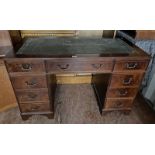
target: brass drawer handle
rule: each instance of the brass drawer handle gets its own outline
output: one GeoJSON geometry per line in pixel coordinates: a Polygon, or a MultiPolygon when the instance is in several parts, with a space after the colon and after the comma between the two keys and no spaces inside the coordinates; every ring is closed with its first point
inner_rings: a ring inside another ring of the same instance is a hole
{"type": "Polygon", "coordinates": [[[39,109],[41,107],[37,106],[36,107],[32,107],[31,110],[34,111],[39,109]]]}
{"type": "Polygon", "coordinates": [[[132,83],[133,79],[131,76],[130,78],[126,78],[123,80],[123,84],[126,85],[130,85],[132,83]]]}
{"type": "Polygon", "coordinates": [[[34,99],[38,96],[36,95],[38,94],[30,93],[28,95],[29,98],[34,99]]]}
{"type": "Polygon", "coordinates": [[[57,65],[60,69],[65,70],[69,68],[69,64],[67,64],[61,65],[59,64],[57,65]]]}
{"type": "Polygon", "coordinates": [[[31,64],[25,63],[23,64],[21,64],[20,67],[22,71],[30,71],[32,68],[31,64]]]}
{"type": "Polygon", "coordinates": [[[38,109],[39,108],[31,108],[31,111],[34,111],[38,109]]]}
{"type": "Polygon", "coordinates": [[[126,66],[127,69],[135,69],[138,65],[138,63],[127,63],[126,66]]]}
{"type": "Polygon", "coordinates": [[[101,67],[105,64],[92,64],[92,66],[96,69],[102,68],[101,67]]]}
{"type": "Polygon", "coordinates": [[[119,107],[119,108],[123,107],[123,103],[119,101],[116,101],[115,103],[115,107],[119,107]]]}
{"type": "Polygon", "coordinates": [[[126,89],[119,89],[118,92],[119,96],[126,96],[128,94],[128,90],[126,89]]]}
{"type": "Polygon", "coordinates": [[[33,86],[37,85],[37,83],[36,79],[32,79],[31,81],[25,81],[25,83],[29,86],[33,86]]]}

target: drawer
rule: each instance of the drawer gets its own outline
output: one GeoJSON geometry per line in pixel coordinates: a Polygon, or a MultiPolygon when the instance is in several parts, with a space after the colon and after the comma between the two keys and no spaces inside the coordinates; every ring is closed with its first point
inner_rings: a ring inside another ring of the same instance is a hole
{"type": "Polygon", "coordinates": [[[33,101],[38,102],[44,102],[49,101],[48,93],[48,89],[39,89],[35,90],[16,90],[16,95],[18,99],[18,101],[22,103],[23,102],[29,102],[33,101]]]}
{"type": "Polygon", "coordinates": [[[50,104],[49,102],[37,102],[35,103],[20,103],[20,109],[22,113],[31,112],[44,112],[51,111],[50,104]]]}
{"type": "Polygon", "coordinates": [[[133,70],[139,70],[143,71],[146,70],[146,69],[148,65],[148,61],[143,61],[135,60],[131,61],[128,60],[124,61],[126,60],[122,61],[116,61],[116,63],[114,67],[114,71],[133,71],[131,70],[135,71],[133,70]]]}
{"type": "Polygon", "coordinates": [[[140,83],[143,76],[143,74],[113,74],[112,77],[110,86],[111,88],[115,88],[127,86],[136,86],[138,87],[140,83]]]}
{"type": "Polygon", "coordinates": [[[110,88],[107,93],[107,97],[112,98],[123,97],[121,98],[126,97],[135,97],[136,93],[137,95],[138,88],[110,88]]]}
{"type": "Polygon", "coordinates": [[[22,76],[12,76],[10,77],[11,79],[12,84],[15,90],[16,89],[22,89],[37,88],[47,88],[46,75],[24,75],[26,76],[20,75],[22,76]]]}
{"type": "Polygon", "coordinates": [[[63,62],[56,61],[58,62],[54,61],[55,62],[51,61],[46,61],[46,64],[47,72],[66,72],[75,71],[79,71],[81,66],[80,65],[79,63],[75,62],[76,63],[70,62],[65,62],[61,61],[63,62]]]}
{"type": "Polygon", "coordinates": [[[108,72],[112,72],[113,68],[113,61],[105,61],[101,62],[103,61],[99,62],[95,61],[96,62],[89,62],[81,63],[82,66],[84,71],[99,72],[105,72],[103,73],[108,72]]]}
{"type": "Polygon", "coordinates": [[[133,99],[106,99],[105,105],[104,108],[107,109],[126,109],[131,108],[133,103],[133,99]]]}
{"type": "Polygon", "coordinates": [[[36,72],[34,73],[38,72],[36,73],[41,72],[45,72],[44,60],[43,62],[43,60],[39,60],[31,59],[32,60],[26,59],[19,59],[21,58],[13,60],[12,59],[10,60],[6,60],[6,64],[8,72],[36,72]]]}
{"type": "Polygon", "coordinates": [[[58,61],[58,62],[47,61],[46,65],[47,69],[47,72],[84,72],[82,71],[87,72],[112,72],[113,66],[113,62],[111,61],[98,62],[88,61],[84,62],[76,61],[73,63],[73,61],[69,62],[65,61],[67,62],[58,61]]]}

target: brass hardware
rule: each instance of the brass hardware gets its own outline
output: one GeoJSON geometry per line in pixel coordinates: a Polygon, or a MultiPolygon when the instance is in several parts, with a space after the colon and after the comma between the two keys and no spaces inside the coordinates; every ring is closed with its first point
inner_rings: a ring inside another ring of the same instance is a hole
{"type": "Polygon", "coordinates": [[[60,69],[64,70],[68,69],[69,65],[70,64],[59,65],[61,64],[57,65],[60,69]]]}
{"type": "Polygon", "coordinates": [[[119,101],[118,100],[115,104],[116,109],[117,108],[119,108],[123,107],[123,103],[119,101]]]}
{"type": "Polygon", "coordinates": [[[24,64],[20,64],[22,65],[20,66],[23,71],[30,71],[32,68],[31,64],[25,63],[24,64]]]}
{"type": "Polygon", "coordinates": [[[131,84],[132,80],[133,82],[133,78],[131,77],[127,78],[126,77],[123,81],[124,86],[125,85],[127,85],[131,84]]]}
{"type": "Polygon", "coordinates": [[[119,96],[126,96],[128,93],[127,89],[120,89],[118,90],[119,96]]]}
{"type": "Polygon", "coordinates": [[[135,69],[138,65],[138,63],[133,63],[135,62],[130,63],[130,62],[126,64],[126,68],[129,69],[135,69]]]}
{"type": "Polygon", "coordinates": [[[28,95],[29,98],[34,99],[38,96],[36,95],[38,94],[30,93],[28,95]]]}
{"type": "Polygon", "coordinates": [[[39,106],[37,106],[30,109],[33,111],[38,110],[39,106]]]}
{"type": "Polygon", "coordinates": [[[32,79],[31,81],[26,81],[25,83],[29,86],[33,86],[37,84],[37,83],[36,79],[32,79]]]}
{"type": "Polygon", "coordinates": [[[101,68],[103,65],[104,64],[92,64],[93,67],[97,69],[101,68]]]}

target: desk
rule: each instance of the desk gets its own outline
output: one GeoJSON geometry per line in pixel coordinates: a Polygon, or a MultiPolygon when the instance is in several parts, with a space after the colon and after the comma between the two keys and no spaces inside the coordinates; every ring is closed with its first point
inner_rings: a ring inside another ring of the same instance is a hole
{"type": "Polygon", "coordinates": [[[42,37],[38,38],[28,38],[16,54],[15,57],[5,58],[5,62],[19,105],[22,118],[25,119],[34,114],[39,114],[46,115],[50,118],[53,118],[54,114],[54,95],[56,88],[56,74],[77,73],[92,73],[92,86],[94,90],[99,108],[101,114],[106,111],[120,110],[123,111],[130,111],[132,107],[134,99],[138,91],[138,89],[149,62],[150,57],[142,50],[134,46],[130,46],[124,42],[118,39],[93,39],[87,38],[83,39],[75,38],[58,38],[42,37]]]}

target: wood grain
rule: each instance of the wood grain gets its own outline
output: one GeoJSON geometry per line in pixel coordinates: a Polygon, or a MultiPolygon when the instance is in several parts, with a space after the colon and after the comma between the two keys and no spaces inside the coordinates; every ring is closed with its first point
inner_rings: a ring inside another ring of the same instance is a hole
{"type": "Polygon", "coordinates": [[[35,102],[47,102],[49,101],[48,90],[49,89],[43,88],[41,89],[34,89],[36,90],[32,89],[28,89],[24,90],[25,89],[17,90],[16,91],[16,95],[18,99],[18,100],[20,103],[35,102]]]}
{"type": "Polygon", "coordinates": [[[9,30],[9,32],[13,46],[16,52],[18,49],[19,49],[21,45],[23,40],[22,41],[21,35],[19,30],[9,30]]]}
{"type": "Polygon", "coordinates": [[[123,108],[121,109],[131,108],[133,103],[133,99],[130,98],[126,99],[115,99],[107,98],[105,104],[104,108],[107,109],[118,109],[123,108]]]}
{"type": "Polygon", "coordinates": [[[114,68],[114,72],[125,71],[131,71],[129,72],[134,71],[145,71],[148,65],[148,62],[144,60],[145,61],[141,60],[143,61],[135,60],[132,61],[128,60],[124,60],[122,61],[116,61],[115,67],[114,68]]]}
{"type": "Polygon", "coordinates": [[[45,74],[41,75],[28,75],[24,74],[26,75],[11,76],[11,79],[14,89],[25,89],[40,88],[47,88],[46,77],[46,75],[45,74]]]}
{"type": "Polygon", "coordinates": [[[151,39],[155,39],[155,30],[137,30],[136,33],[136,39],[143,39],[147,40],[151,39]]]}
{"type": "Polygon", "coordinates": [[[8,70],[8,72],[29,72],[40,73],[45,72],[45,70],[44,61],[40,59],[36,60],[32,59],[10,59],[6,61],[6,65],[8,70]]]}
{"type": "Polygon", "coordinates": [[[17,103],[13,89],[10,81],[8,75],[6,68],[2,60],[0,60],[0,111],[3,111],[9,109],[9,108],[17,106],[17,103]]]}
{"type": "Polygon", "coordinates": [[[120,74],[113,74],[112,76],[111,83],[110,87],[113,88],[128,87],[138,87],[140,83],[143,76],[143,72],[142,74],[138,73],[140,74],[133,74],[125,72],[126,73],[120,74]]]}
{"type": "Polygon", "coordinates": [[[34,103],[25,103],[27,104],[22,103],[20,104],[20,108],[22,113],[29,112],[42,112],[46,111],[44,112],[48,111],[46,112],[50,111],[50,103],[46,102],[38,102],[34,103]]]}
{"type": "Polygon", "coordinates": [[[138,86],[136,89],[136,87],[134,88],[110,88],[107,93],[107,98],[124,98],[133,97],[133,99],[136,95],[138,90],[138,86]]]}
{"type": "Polygon", "coordinates": [[[12,46],[12,44],[9,32],[5,30],[0,30],[0,46],[12,46]]]}
{"type": "MultiPolygon", "coordinates": [[[[32,58],[32,54],[30,51],[26,59],[23,54],[23,58],[5,58],[8,70],[13,73],[9,73],[11,77],[14,76],[19,76],[23,77],[27,79],[26,75],[31,76],[36,75],[39,79],[39,74],[46,73],[46,77],[47,85],[48,89],[44,88],[31,88],[27,89],[23,88],[19,88],[20,84],[19,79],[17,79],[16,87],[18,84],[18,90],[15,90],[19,103],[19,105],[24,103],[23,107],[30,109],[28,111],[32,114],[40,109],[39,108],[31,111],[31,107],[26,107],[26,103],[31,104],[38,102],[50,102],[52,107],[54,106],[54,93],[56,86],[55,74],[59,75],[60,74],[66,74],[70,73],[75,74],[86,73],[93,74],[91,81],[98,101],[99,109],[101,113],[104,109],[104,105],[105,99],[112,98],[116,100],[114,101],[110,100],[108,106],[108,101],[106,106],[111,108],[114,110],[122,108],[123,109],[131,109],[132,101],[128,101],[128,105],[126,107],[124,100],[119,99],[128,99],[130,98],[134,99],[138,91],[140,80],[147,67],[149,58],[148,54],[144,54],[141,50],[137,50],[137,48],[133,47],[130,53],[126,55],[116,55],[115,50],[111,49],[112,50],[110,55],[96,55],[84,53],[84,55],[73,55],[65,57],[66,53],[63,46],[61,50],[65,53],[58,54],[52,46],[52,51],[56,52],[56,55],[52,57],[46,54],[40,58],[38,58],[38,49],[34,51],[36,57],[32,58]],[[134,80],[133,85],[127,86],[122,86],[122,81],[129,84],[131,75],[134,80]],[[113,83],[110,83],[112,75],[115,75],[113,83]],[[22,68],[21,72],[21,64],[24,63],[26,64],[22,68]],[[115,101],[120,100],[120,101],[115,104],[115,101]],[[114,86],[115,82],[119,84],[114,86]],[[130,77],[125,77],[129,75],[130,77]]],[[[96,49],[96,42],[93,47],[97,53],[100,49],[96,49]]],[[[27,82],[31,85],[35,82],[31,80],[27,82]]],[[[79,42],[76,46],[74,50],[79,49],[79,42]]],[[[36,45],[29,48],[25,50],[27,51],[34,47],[39,47],[36,45]]],[[[85,45],[89,46],[88,51],[93,48],[86,43],[85,45]]],[[[111,48],[111,43],[110,45],[105,42],[105,44],[111,48]]],[[[45,114],[44,111],[38,113],[45,114]]],[[[45,52],[44,47],[41,51],[45,52]]],[[[61,39],[57,38],[59,43],[61,39]]],[[[30,115],[26,111],[25,114],[30,115]]],[[[68,78],[68,75],[63,77],[68,78]]],[[[118,47],[120,51],[120,49],[118,43],[118,47]]],[[[39,85],[42,87],[45,85],[39,85]]],[[[68,81],[71,82],[70,78],[68,81]]],[[[42,81],[41,79],[37,81],[42,81]]],[[[15,81],[12,82],[15,84],[15,81]]],[[[82,49],[78,50],[81,51],[82,49]]],[[[124,52],[124,50],[121,51],[124,52]]]]}

